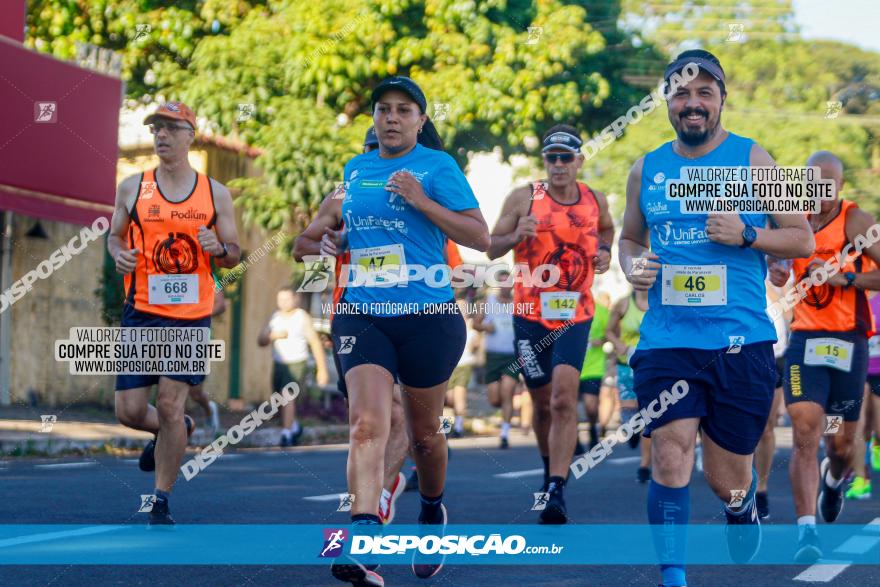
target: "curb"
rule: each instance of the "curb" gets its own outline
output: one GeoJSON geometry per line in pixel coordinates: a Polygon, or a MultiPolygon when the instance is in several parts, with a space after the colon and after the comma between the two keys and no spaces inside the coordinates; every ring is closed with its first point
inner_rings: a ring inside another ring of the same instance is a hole
{"type": "MultiPolygon", "coordinates": [[[[149,439],[126,436],[88,439],[76,439],[48,434],[35,433],[21,438],[0,437],[0,455],[15,457],[34,455],[54,455],[69,453],[110,452],[114,449],[123,450],[141,450],[149,439]]],[[[300,438],[300,444],[322,444],[348,442],[348,425],[329,425],[314,428],[310,427],[304,429],[303,434],[300,438]]],[[[240,440],[234,447],[251,448],[273,448],[279,445],[281,429],[276,427],[263,430],[257,430],[240,440]]],[[[209,445],[219,434],[213,436],[203,428],[197,428],[190,439],[188,448],[197,448],[209,445]]]]}

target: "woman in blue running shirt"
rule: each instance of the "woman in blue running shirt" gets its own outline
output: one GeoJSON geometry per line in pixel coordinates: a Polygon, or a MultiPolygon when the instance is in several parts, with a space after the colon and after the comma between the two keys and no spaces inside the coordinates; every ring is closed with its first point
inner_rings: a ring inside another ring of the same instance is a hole
{"type": "MultiPolygon", "coordinates": [[[[334,256],[347,249],[351,265],[339,275],[347,281],[341,303],[334,315],[332,333],[349,393],[350,447],[347,471],[349,492],[356,496],[351,511],[354,524],[379,524],[376,510],[384,471],[383,455],[389,434],[389,416],[395,374],[401,383],[412,451],[418,472],[421,506],[418,523],[446,525],[447,513],[442,501],[447,465],[446,437],[439,427],[448,380],[464,349],[466,329],[454,300],[444,250],[446,239],[483,252],[490,244],[488,229],[467,180],[451,156],[443,151],[436,130],[426,114],[426,97],[409,77],[392,77],[381,82],[372,92],[373,119],[380,149],[351,158],[344,170],[345,196],[317,217],[309,227],[312,239],[322,231],[322,254],[334,256]],[[344,231],[333,230],[344,220],[344,231]]],[[[331,569],[338,580],[380,585],[374,565],[364,565],[348,557],[340,557],[331,569]]],[[[413,560],[413,573],[424,579],[440,571],[442,560],[413,560]]]]}

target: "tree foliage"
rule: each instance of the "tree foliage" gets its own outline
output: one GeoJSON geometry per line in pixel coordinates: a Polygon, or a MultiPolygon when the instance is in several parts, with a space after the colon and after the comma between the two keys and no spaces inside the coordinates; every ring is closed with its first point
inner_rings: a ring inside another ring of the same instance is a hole
{"type": "MultiPolygon", "coordinates": [[[[619,0],[323,0],[183,0],[173,3],[156,0],[32,0],[28,5],[28,45],[64,58],[74,58],[77,40],[120,51],[128,97],[148,101],[159,95],[186,100],[221,133],[237,136],[262,149],[263,176],[237,182],[246,219],[273,230],[289,223],[299,228],[340,178],[343,163],[357,152],[368,124],[370,88],[387,75],[410,75],[425,89],[433,117],[450,153],[464,166],[470,153],[499,149],[505,157],[519,152],[537,155],[535,139],[554,123],[567,122],[595,134],[642,99],[657,82],[669,57],[682,48],[706,47],[718,54],[728,75],[728,98],[722,120],[728,129],[756,139],[783,165],[801,165],[812,150],[825,148],[841,154],[847,167],[848,193],[873,212],[880,212],[874,169],[880,168],[880,151],[876,139],[880,118],[880,55],[840,43],[803,41],[797,37],[791,0],[619,0]],[[843,103],[838,117],[826,116],[829,101],[843,103]],[[242,116],[241,104],[253,105],[253,115],[242,116]],[[731,35],[731,25],[742,25],[741,35],[731,35]]],[[[662,105],[585,165],[585,178],[601,190],[622,195],[628,170],[638,157],[674,136],[662,105]]]]}
{"type": "Polygon", "coordinates": [[[172,62],[181,68],[187,68],[197,45],[204,38],[223,34],[235,28],[248,13],[265,5],[265,0],[185,0],[172,3],[159,0],[29,0],[27,7],[27,24],[26,45],[64,59],[75,59],[77,42],[88,43],[118,52],[122,58],[122,78],[126,81],[128,96],[138,98],[154,92],[158,87],[153,69],[172,62]]]}
{"type": "MultiPolygon", "coordinates": [[[[876,188],[878,161],[876,138],[880,120],[880,55],[837,42],[797,41],[758,41],[746,43],[723,43],[708,47],[721,61],[726,73],[728,94],[721,122],[729,130],[754,139],[771,153],[779,165],[793,166],[804,165],[809,155],[816,150],[830,150],[841,157],[845,165],[845,195],[875,214],[880,214],[880,192],[876,188]],[[841,102],[839,114],[828,103],[841,102]]],[[[589,161],[585,167],[585,175],[599,189],[619,194],[614,206],[621,213],[627,173],[635,159],[674,137],[664,104],[639,123],[628,127],[623,137],[589,161]]]]}
{"type": "Polygon", "coordinates": [[[587,129],[599,129],[610,120],[609,97],[626,102],[637,97],[640,90],[626,80],[627,62],[661,59],[650,47],[636,48],[617,27],[618,3],[508,0],[358,0],[235,2],[187,1],[166,9],[163,2],[112,0],[84,3],[44,0],[31,5],[31,44],[66,57],[72,56],[72,41],[78,39],[122,51],[129,95],[135,98],[159,93],[184,99],[225,134],[235,134],[263,150],[263,179],[238,182],[247,217],[271,229],[309,213],[340,177],[343,163],[357,151],[369,121],[369,90],[387,75],[410,75],[422,86],[429,99],[428,114],[433,117],[449,151],[464,166],[470,153],[500,148],[505,156],[526,151],[525,143],[559,121],[573,123],[587,129]],[[153,34],[135,40],[137,23],[149,24],[153,34]],[[52,26],[37,22],[59,9],[62,14],[52,26]],[[244,120],[239,104],[253,104],[253,116],[244,120]]]}

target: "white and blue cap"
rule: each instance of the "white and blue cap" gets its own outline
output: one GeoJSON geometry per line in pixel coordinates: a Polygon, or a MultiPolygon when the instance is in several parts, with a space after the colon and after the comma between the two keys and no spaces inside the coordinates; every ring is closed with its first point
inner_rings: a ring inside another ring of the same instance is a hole
{"type": "Polygon", "coordinates": [[[366,132],[363,145],[365,147],[378,147],[379,143],[377,135],[373,126],[371,126],[366,132]]]}
{"type": "Polygon", "coordinates": [[[568,131],[559,131],[548,134],[543,141],[542,154],[554,149],[560,149],[572,152],[579,152],[583,142],[578,135],[568,131]]]}

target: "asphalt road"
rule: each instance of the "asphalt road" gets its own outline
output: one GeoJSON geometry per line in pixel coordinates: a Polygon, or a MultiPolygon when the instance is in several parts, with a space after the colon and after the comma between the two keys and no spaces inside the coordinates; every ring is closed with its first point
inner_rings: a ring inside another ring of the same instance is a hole
{"type": "MultiPolygon", "coordinates": [[[[178,524],[309,524],[346,525],[348,514],[337,512],[338,500],[321,501],[319,497],[345,491],[345,449],[315,447],[226,454],[190,482],[180,481],[170,504],[178,524]]],[[[0,462],[0,519],[5,524],[145,524],[146,514],[137,513],[141,494],[152,493],[152,476],[138,471],[135,460],[104,457],[93,459],[80,457],[52,460],[20,459],[0,462]]],[[[454,441],[445,500],[453,523],[521,524],[534,522],[538,513],[531,511],[533,491],[537,491],[541,475],[528,472],[541,466],[534,445],[515,435],[513,449],[498,451],[494,439],[454,441]]],[[[96,566],[74,565],[0,566],[0,586],[116,585],[195,586],[343,585],[330,578],[327,566],[191,565],[165,566],[145,564],[141,566],[96,566]]],[[[386,585],[484,586],[491,585],[543,586],[603,586],[657,585],[659,576],[654,566],[448,566],[429,582],[416,579],[407,566],[382,566],[386,585]]],[[[566,496],[572,522],[582,524],[645,524],[645,486],[635,483],[636,452],[622,446],[609,459],[567,487],[566,496]]],[[[701,587],[805,585],[807,566],[717,566],[689,566],[689,585],[701,587]]],[[[818,584],[837,586],[880,586],[880,566],[851,565],[840,568],[824,566],[809,571],[818,584]]],[[[779,449],[770,486],[772,524],[795,524],[787,472],[787,449],[779,449]]],[[[722,523],[720,505],[698,473],[691,484],[691,524],[722,523]]],[[[872,501],[847,502],[840,521],[847,524],[867,524],[880,515],[877,494],[872,501]]],[[[398,523],[414,523],[417,515],[417,495],[406,492],[398,502],[398,523]]],[[[875,543],[872,550],[880,564],[880,553],[875,543]]],[[[634,544],[620,543],[620,549],[635,548],[634,544]]]]}

